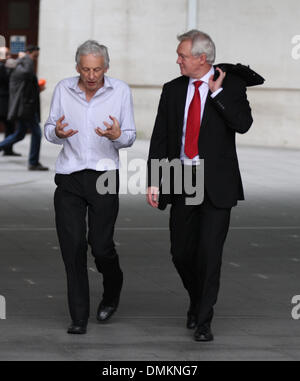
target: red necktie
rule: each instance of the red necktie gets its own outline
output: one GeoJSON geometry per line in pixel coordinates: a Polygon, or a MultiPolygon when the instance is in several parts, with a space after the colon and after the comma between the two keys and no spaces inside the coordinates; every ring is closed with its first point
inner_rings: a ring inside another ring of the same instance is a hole
{"type": "Polygon", "coordinates": [[[201,115],[201,100],[199,92],[199,88],[203,82],[201,81],[194,82],[195,90],[194,95],[189,107],[187,122],[185,140],[185,154],[191,159],[198,155],[198,141],[200,129],[201,115]]]}

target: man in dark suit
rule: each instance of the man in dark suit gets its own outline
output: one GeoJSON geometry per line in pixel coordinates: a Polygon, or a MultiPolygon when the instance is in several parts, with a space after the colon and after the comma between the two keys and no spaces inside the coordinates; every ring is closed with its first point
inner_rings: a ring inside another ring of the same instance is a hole
{"type": "Polygon", "coordinates": [[[223,247],[229,227],[231,208],[236,205],[238,200],[244,200],[243,189],[236,150],[235,133],[247,133],[252,123],[251,111],[246,94],[246,83],[240,78],[213,66],[215,58],[215,45],[208,35],[197,30],[192,30],[178,37],[177,60],[182,76],[164,84],[150,146],[148,162],[148,178],[147,201],[152,207],[165,208],[167,203],[171,203],[170,218],[171,253],[173,262],[189,295],[190,303],[187,315],[187,328],[195,329],[194,336],[195,341],[213,341],[211,323],[213,316],[213,307],[216,302],[219,289],[223,247]],[[204,201],[198,205],[186,205],[186,193],[165,195],[160,191],[151,174],[151,163],[153,159],[166,160],[181,159],[182,167],[191,166],[194,180],[197,167],[204,164],[204,201]]]}

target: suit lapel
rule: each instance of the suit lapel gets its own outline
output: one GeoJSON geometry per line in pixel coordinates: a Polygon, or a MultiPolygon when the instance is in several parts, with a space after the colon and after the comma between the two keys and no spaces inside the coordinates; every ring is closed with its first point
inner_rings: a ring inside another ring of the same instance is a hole
{"type": "Polygon", "coordinates": [[[200,158],[204,158],[206,155],[205,153],[208,148],[208,139],[207,141],[208,133],[208,129],[207,124],[213,110],[212,109],[211,91],[209,89],[206,100],[204,108],[204,111],[201,123],[199,137],[198,142],[199,154],[200,158]]]}
{"type": "Polygon", "coordinates": [[[181,147],[182,134],[183,130],[184,116],[186,100],[189,81],[188,77],[182,76],[182,81],[178,84],[178,88],[176,92],[177,96],[176,101],[177,122],[178,120],[177,127],[178,142],[181,147]]]}
{"type": "Polygon", "coordinates": [[[204,108],[204,111],[201,123],[200,132],[201,135],[201,130],[202,130],[205,128],[205,124],[206,126],[210,114],[210,110],[212,105],[211,104],[211,94],[212,94],[210,90],[209,89],[207,96],[204,108]]]}

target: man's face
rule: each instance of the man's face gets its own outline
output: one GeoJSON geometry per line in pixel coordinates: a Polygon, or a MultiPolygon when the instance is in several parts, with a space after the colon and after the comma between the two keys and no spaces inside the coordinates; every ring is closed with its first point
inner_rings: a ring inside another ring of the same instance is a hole
{"type": "Polygon", "coordinates": [[[204,54],[199,56],[193,56],[191,51],[192,49],[192,41],[190,40],[184,40],[178,45],[177,52],[178,57],[176,63],[179,64],[180,68],[181,74],[190,77],[194,77],[198,74],[201,69],[201,67],[206,60],[206,58],[204,54]]]}
{"type": "Polygon", "coordinates": [[[95,91],[102,87],[103,83],[104,75],[107,71],[105,64],[104,57],[100,56],[95,56],[92,54],[88,54],[90,55],[85,55],[80,57],[80,63],[76,66],[77,71],[80,75],[80,79],[81,83],[86,90],[91,91],[95,91]]]}
{"type": "Polygon", "coordinates": [[[39,52],[37,49],[36,51],[30,52],[29,51],[28,55],[33,61],[37,61],[39,56],[39,52]]]}

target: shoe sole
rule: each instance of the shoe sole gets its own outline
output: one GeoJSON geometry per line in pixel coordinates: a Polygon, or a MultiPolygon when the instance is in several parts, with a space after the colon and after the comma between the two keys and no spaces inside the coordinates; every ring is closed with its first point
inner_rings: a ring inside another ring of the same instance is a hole
{"type": "Polygon", "coordinates": [[[212,337],[207,339],[195,338],[194,336],[194,340],[197,342],[210,342],[214,340],[214,338],[212,337]]]}
{"type": "Polygon", "coordinates": [[[49,171],[49,169],[40,169],[32,168],[28,168],[29,171],[49,171]]]}
{"type": "Polygon", "coordinates": [[[82,334],[86,334],[87,330],[86,329],[83,331],[79,332],[73,331],[68,329],[67,332],[69,334],[80,334],[78,335],[82,334]]]}

